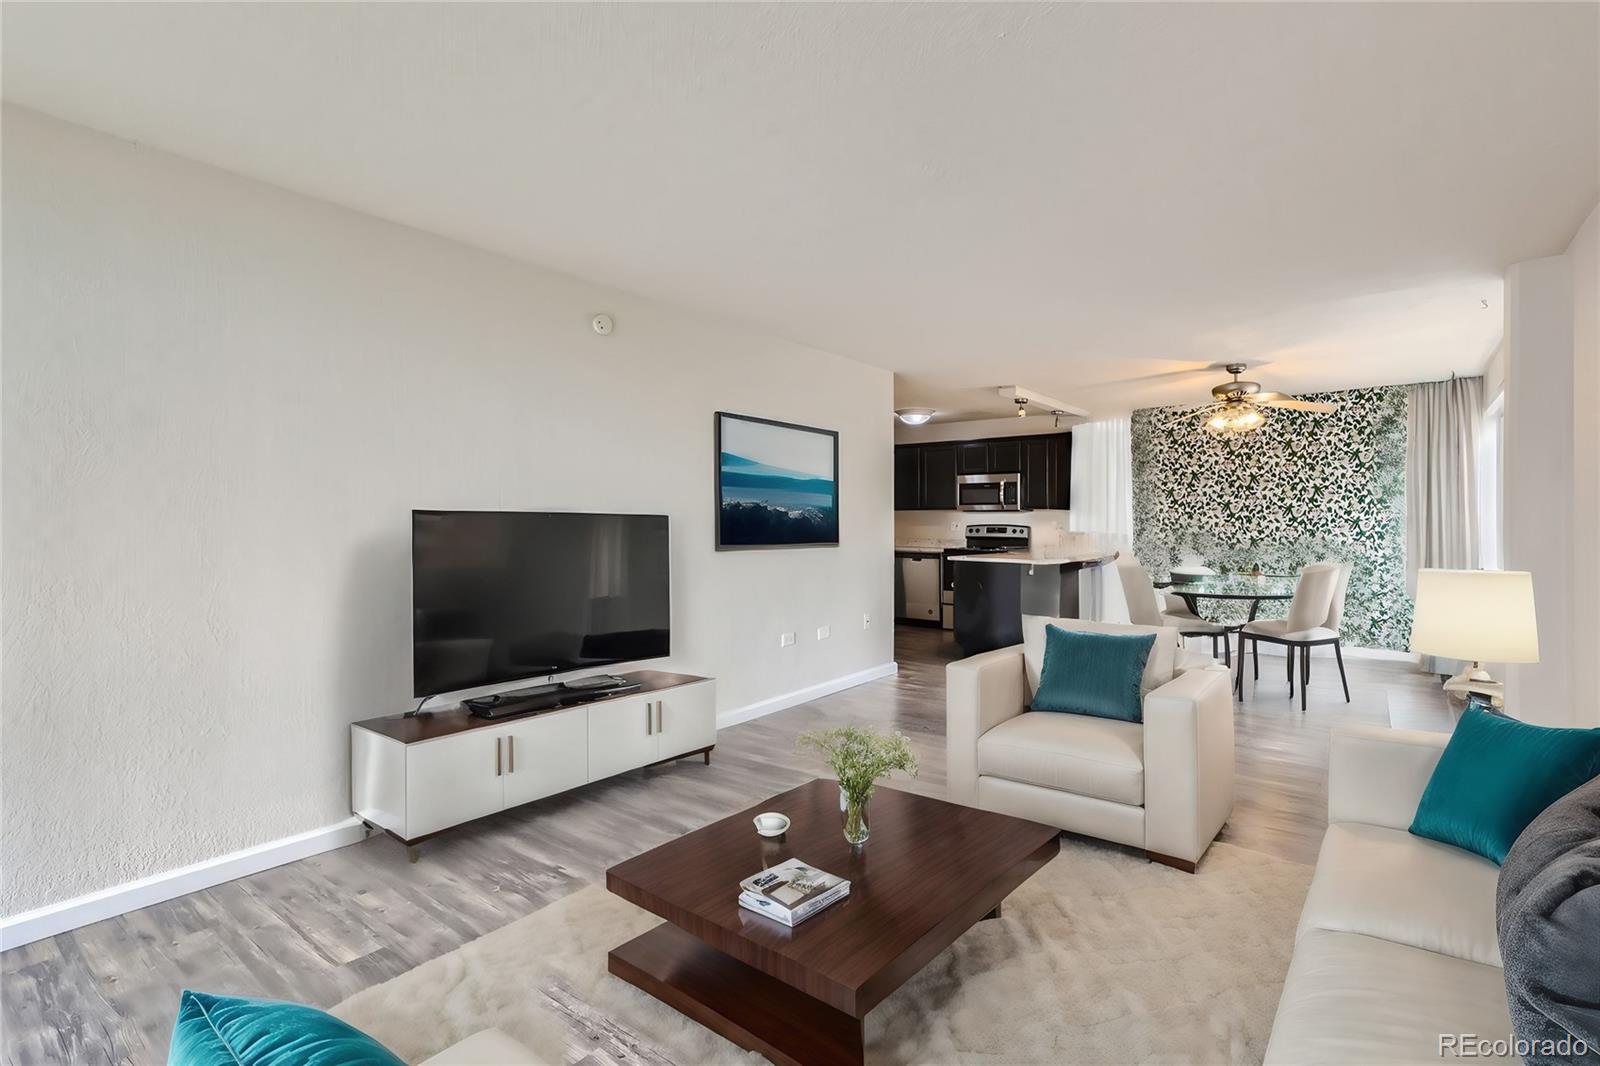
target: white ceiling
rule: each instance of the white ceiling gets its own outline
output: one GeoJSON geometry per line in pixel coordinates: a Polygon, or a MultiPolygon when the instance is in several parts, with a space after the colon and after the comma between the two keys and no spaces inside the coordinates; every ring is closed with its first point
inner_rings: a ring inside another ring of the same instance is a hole
{"type": "Polygon", "coordinates": [[[1479,369],[1500,335],[1500,273],[1512,261],[1560,252],[1600,195],[1597,167],[1599,5],[1589,4],[537,5],[3,4],[4,94],[8,100],[266,181],[558,269],[713,313],[895,370],[898,403],[962,404],[978,386],[1020,384],[1102,413],[1199,398],[1222,373],[1172,374],[1234,358],[1258,362],[1265,387],[1289,391],[1423,379],[1479,369]]]}

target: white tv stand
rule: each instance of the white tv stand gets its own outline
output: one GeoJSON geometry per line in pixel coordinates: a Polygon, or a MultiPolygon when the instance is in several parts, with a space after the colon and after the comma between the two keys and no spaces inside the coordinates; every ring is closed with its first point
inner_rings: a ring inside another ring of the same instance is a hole
{"type": "Polygon", "coordinates": [[[621,694],[592,696],[577,704],[498,720],[478,719],[462,708],[411,717],[400,715],[371,719],[351,725],[352,809],[362,820],[403,842],[415,863],[418,843],[448,828],[640,767],[702,753],[708,765],[716,736],[714,679],[655,671],[641,671],[623,675],[641,686],[621,694]]]}

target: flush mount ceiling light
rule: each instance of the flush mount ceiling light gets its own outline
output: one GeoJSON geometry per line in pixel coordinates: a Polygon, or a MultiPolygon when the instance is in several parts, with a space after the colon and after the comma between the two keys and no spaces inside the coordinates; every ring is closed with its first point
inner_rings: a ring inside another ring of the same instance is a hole
{"type": "Polygon", "coordinates": [[[933,409],[918,407],[910,407],[895,410],[895,415],[902,423],[915,426],[927,423],[935,413],[933,409]]]}

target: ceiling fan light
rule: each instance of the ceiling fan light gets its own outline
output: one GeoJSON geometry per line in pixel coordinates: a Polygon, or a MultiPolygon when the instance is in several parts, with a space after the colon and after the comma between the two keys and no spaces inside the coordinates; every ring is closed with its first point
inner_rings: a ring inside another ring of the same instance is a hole
{"type": "Polygon", "coordinates": [[[1251,405],[1230,406],[1218,411],[1205,422],[1205,430],[1217,435],[1250,433],[1262,427],[1265,422],[1263,415],[1251,405]]]}
{"type": "Polygon", "coordinates": [[[935,413],[933,409],[918,407],[909,407],[895,410],[895,415],[903,424],[915,426],[924,424],[931,420],[935,413]]]}

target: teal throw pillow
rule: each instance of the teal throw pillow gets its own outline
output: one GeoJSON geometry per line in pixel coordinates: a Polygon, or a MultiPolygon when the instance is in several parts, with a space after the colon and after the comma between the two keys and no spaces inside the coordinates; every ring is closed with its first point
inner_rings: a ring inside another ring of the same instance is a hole
{"type": "Polygon", "coordinates": [[[404,1066],[403,1061],[364,1033],[320,1010],[299,1004],[209,994],[185,990],[182,994],[170,1047],[168,1066],[404,1066]]]}
{"type": "Polygon", "coordinates": [[[1536,726],[1470,707],[1458,722],[1423,793],[1410,830],[1412,834],[1463,848],[1500,864],[1525,827],[1556,800],[1600,774],[1600,729],[1557,728],[1536,726]]]}
{"type": "Polygon", "coordinates": [[[1142,722],[1141,682],[1145,665],[1156,638],[1154,634],[1116,634],[1065,629],[1047,625],[1040,681],[1031,710],[1071,713],[1136,722],[1142,722]]]}

